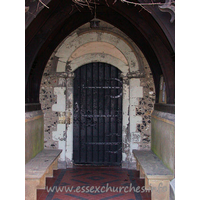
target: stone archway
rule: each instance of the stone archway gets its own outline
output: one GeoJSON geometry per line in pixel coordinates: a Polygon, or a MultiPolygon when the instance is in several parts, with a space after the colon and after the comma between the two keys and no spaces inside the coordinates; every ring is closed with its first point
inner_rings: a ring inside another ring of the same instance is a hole
{"type": "Polygon", "coordinates": [[[116,32],[110,30],[105,32],[98,30],[92,30],[77,34],[77,32],[73,33],[68,37],[64,41],[57,49],[55,55],[58,59],[56,71],[59,72],[66,72],[66,64],[68,67],[73,60],[85,55],[93,55],[102,57],[106,55],[112,56],[114,58],[121,60],[124,64],[124,66],[128,65],[130,70],[123,70],[123,72],[138,72],[138,71],[142,72],[143,68],[142,60],[141,56],[142,54],[138,47],[135,44],[120,36],[118,32],[114,33],[116,32]],[[80,49],[85,49],[89,50],[83,53],[79,51],[80,49]],[[99,44],[101,44],[101,49],[99,48],[99,44]],[[98,46],[98,49],[93,47],[98,46]],[[74,54],[78,54],[75,57],[74,54]]]}
{"type": "Polygon", "coordinates": [[[132,154],[133,149],[150,149],[150,126],[151,124],[150,117],[155,99],[155,92],[152,74],[149,66],[144,56],[137,46],[124,34],[116,28],[110,28],[108,23],[101,22],[101,30],[89,30],[89,23],[81,27],[65,39],[53,53],[45,69],[41,86],[40,95],[40,101],[43,109],[46,114],[44,117],[45,125],[45,140],[46,148],[59,148],[63,150],[59,161],[66,163],[68,168],[73,166],[73,86],[74,70],[83,65],[92,62],[103,62],[108,63],[116,67],[122,71],[121,77],[123,78],[123,99],[122,108],[123,112],[122,131],[122,167],[127,168],[131,168],[135,163],[132,154]],[[54,98],[46,100],[43,94],[48,89],[50,93],[48,97],[52,96],[54,98]],[[94,48],[98,43],[101,48],[94,48]],[[53,124],[50,128],[48,124],[53,124]],[[107,31],[104,26],[106,24],[107,31]],[[50,85],[46,84],[47,81],[50,85]]]}

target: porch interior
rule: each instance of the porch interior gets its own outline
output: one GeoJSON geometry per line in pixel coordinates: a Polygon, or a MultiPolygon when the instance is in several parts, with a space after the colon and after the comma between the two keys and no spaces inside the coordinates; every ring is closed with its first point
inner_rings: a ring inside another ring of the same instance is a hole
{"type": "Polygon", "coordinates": [[[162,4],[169,7],[151,6],[141,10],[141,6],[130,5],[126,3],[99,0],[95,8],[86,6],[81,7],[68,0],[51,0],[43,1],[49,8],[37,1],[27,0],[26,23],[26,67],[25,82],[26,86],[25,125],[25,159],[26,165],[31,162],[39,162],[41,167],[30,168],[26,181],[29,182],[30,196],[26,195],[26,200],[39,199],[128,199],[158,199],[159,195],[148,191],[114,193],[110,191],[93,193],[67,192],[47,192],[48,187],[62,187],[95,186],[102,187],[108,183],[115,187],[125,187],[131,185],[135,188],[143,188],[163,180],[168,183],[166,199],[174,200],[174,182],[173,178],[175,174],[175,69],[174,4],[162,0],[162,4]],[[148,174],[144,167],[146,163],[141,164],[134,156],[133,151],[141,151],[145,150],[154,154],[155,162],[161,162],[170,172],[170,179],[166,173],[161,174],[148,174]],[[46,150],[62,150],[57,156],[43,157],[36,157],[46,150]],[[95,159],[104,166],[90,166],[86,164],[96,164],[95,159]],[[31,186],[30,181],[34,181],[35,187],[31,186]],[[119,167],[113,166],[115,161],[119,167]],[[84,166],[76,165],[83,162],[84,166]],[[108,161],[110,166],[105,166],[108,161]]]}

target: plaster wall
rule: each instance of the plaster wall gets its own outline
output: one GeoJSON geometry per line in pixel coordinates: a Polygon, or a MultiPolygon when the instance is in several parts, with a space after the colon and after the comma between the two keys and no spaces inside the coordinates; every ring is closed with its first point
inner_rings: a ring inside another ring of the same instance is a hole
{"type": "Polygon", "coordinates": [[[151,146],[152,151],[157,155],[170,170],[174,173],[175,173],[175,115],[170,113],[166,113],[159,111],[155,110],[152,115],[152,131],[151,135],[152,139],[151,146]]]}
{"type": "Polygon", "coordinates": [[[27,163],[29,161],[39,153],[44,147],[44,127],[43,129],[44,123],[43,115],[42,111],[34,111],[32,112],[27,112],[25,115],[25,163],[27,163]]]}

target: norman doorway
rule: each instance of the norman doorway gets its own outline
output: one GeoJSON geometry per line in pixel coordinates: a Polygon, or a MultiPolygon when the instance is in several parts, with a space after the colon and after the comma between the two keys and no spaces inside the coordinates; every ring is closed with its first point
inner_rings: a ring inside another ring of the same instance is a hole
{"type": "Polygon", "coordinates": [[[123,84],[120,77],[121,71],[115,67],[109,64],[100,62],[95,62],[84,65],[75,70],[74,86],[73,125],[73,158],[74,164],[108,165],[121,165],[122,157],[122,96],[123,84]]]}

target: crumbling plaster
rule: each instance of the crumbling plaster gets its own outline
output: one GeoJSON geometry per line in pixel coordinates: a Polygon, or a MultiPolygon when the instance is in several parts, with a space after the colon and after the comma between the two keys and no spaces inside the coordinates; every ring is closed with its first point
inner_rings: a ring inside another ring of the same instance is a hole
{"type": "Polygon", "coordinates": [[[122,106],[123,112],[122,127],[122,167],[129,168],[134,168],[135,160],[132,154],[132,149],[150,149],[151,133],[151,114],[153,110],[153,106],[155,101],[155,89],[152,74],[149,66],[144,56],[134,42],[118,29],[102,21],[101,26],[98,30],[91,30],[88,23],[71,33],[58,47],[53,53],[46,66],[42,79],[40,93],[40,100],[44,115],[44,148],[59,148],[63,149],[59,162],[66,162],[68,168],[73,166],[73,84],[74,70],[83,65],[92,62],[102,62],[111,64],[121,70],[121,76],[123,80],[123,101],[122,106]],[[100,48],[94,48],[94,44],[98,44],[101,43],[100,48]],[[79,51],[83,49],[86,51],[79,51]]]}

